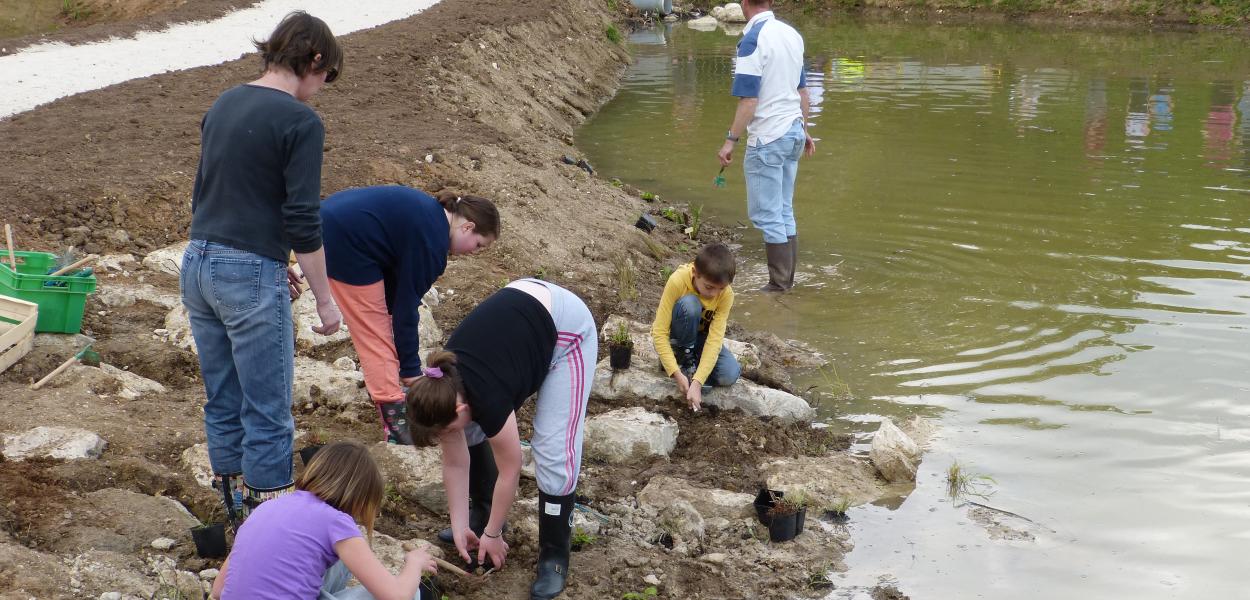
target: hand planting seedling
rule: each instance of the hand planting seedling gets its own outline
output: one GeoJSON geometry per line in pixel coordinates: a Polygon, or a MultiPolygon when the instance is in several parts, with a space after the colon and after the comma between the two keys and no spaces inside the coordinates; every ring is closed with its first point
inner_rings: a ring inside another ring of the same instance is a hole
{"type": "Polygon", "coordinates": [[[724,188],[726,184],[726,180],[723,174],[726,166],[722,166],[718,174],[714,179],[714,187],[719,188],[724,188]]]}

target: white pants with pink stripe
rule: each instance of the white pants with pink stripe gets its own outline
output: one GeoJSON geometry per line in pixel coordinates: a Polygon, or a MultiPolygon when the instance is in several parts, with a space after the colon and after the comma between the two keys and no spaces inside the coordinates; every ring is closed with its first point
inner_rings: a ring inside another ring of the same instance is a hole
{"type": "MultiPolygon", "coordinates": [[[[539,489],[546,494],[561,496],[573,493],[580,470],[585,416],[597,358],[597,331],[592,315],[582,300],[566,289],[545,281],[529,279],[548,288],[551,294],[551,312],[557,332],[556,346],[547,375],[538,393],[531,443],[539,489]]],[[[485,436],[474,422],[464,429],[468,446],[485,441],[485,436]]]]}

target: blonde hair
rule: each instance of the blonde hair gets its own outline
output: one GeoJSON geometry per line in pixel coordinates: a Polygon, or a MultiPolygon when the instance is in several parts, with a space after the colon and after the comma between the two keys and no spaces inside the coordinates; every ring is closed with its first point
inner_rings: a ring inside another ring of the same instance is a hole
{"type": "Polygon", "coordinates": [[[384,481],[378,466],[365,446],[355,441],[342,441],[326,445],[316,453],[296,482],[296,489],[310,492],[334,508],[348,514],[365,527],[371,545],[373,538],[373,526],[384,495],[384,481]]]}

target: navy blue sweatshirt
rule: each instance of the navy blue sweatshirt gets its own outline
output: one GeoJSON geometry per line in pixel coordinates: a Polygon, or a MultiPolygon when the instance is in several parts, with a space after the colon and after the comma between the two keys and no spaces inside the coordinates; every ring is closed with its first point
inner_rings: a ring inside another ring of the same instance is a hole
{"type": "Polygon", "coordinates": [[[328,275],[339,282],[360,286],[383,281],[388,310],[391,314],[395,345],[400,363],[400,377],[420,375],[422,362],[419,352],[418,308],[424,295],[445,270],[450,246],[450,227],[444,210],[436,199],[420,191],[402,186],[377,186],[345,190],[327,197],[321,206],[322,229],[328,275]]]}
{"type": "Polygon", "coordinates": [[[191,239],[210,241],[258,254],[286,263],[291,250],[300,253],[314,252],[322,247],[319,209],[324,127],[318,115],[309,107],[286,92],[260,86],[242,85],[224,92],[202,119],[201,155],[193,189],[191,239]]]}

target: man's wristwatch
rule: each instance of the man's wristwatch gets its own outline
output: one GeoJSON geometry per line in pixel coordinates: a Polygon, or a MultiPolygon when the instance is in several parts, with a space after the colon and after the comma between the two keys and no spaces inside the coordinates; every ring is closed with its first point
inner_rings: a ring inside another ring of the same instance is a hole
{"type": "Polygon", "coordinates": [[[732,130],[729,130],[726,135],[726,139],[730,141],[736,143],[741,138],[732,134],[732,130]]]}

